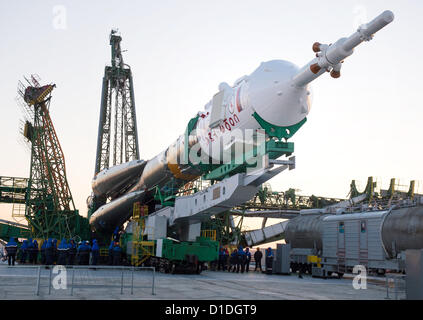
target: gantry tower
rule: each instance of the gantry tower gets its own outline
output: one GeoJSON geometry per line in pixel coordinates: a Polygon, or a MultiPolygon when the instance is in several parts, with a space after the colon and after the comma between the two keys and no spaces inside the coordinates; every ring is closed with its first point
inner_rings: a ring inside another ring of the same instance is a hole
{"type": "Polygon", "coordinates": [[[106,66],[103,79],[99,123],[95,170],[95,175],[99,172],[112,166],[133,160],[139,159],[139,149],[137,131],[136,116],[132,74],[129,66],[123,62],[122,52],[120,43],[122,39],[116,30],[112,30],[110,35],[111,55],[111,66],[106,66]]]}
{"type": "Polygon", "coordinates": [[[88,230],[87,220],[80,216],[76,210],[66,175],[65,158],[50,116],[51,93],[56,84],[40,85],[38,78],[33,75],[29,80],[25,78],[25,84],[19,81],[18,91],[26,116],[23,133],[30,144],[31,152],[30,174],[25,197],[25,217],[29,225],[33,237],[44,239],[51,237],[58,238],[70,238],[81,235],[88,230]]]}
{"type": "MultiPolygon", "coordinates": [[[[110,34],[111,58],[111,65],[105,67],[104,75],[102,85],[101,101],[98,134],[95,168],[94,176],[101,171],[110,167],[133,160],[139,160],[139,149],[136,118],[135,101],[134,97],[133,80],[130,66],[124,63],[122,55],[121,42],[122,38],[117,30],[112,30],[110,34]]],[[[89,215],[108,200],[93,197],[89,204],[89,215]]]]}

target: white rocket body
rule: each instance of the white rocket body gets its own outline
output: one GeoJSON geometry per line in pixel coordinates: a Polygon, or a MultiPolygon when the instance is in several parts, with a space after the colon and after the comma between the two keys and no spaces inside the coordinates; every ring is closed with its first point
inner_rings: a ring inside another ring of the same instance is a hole
{"type": "Polygon", "coordinates": [[[263,120],[272,126],[289,127],[300,123],[309,113],[311,106],[311,96],[309,84],[327,71],[334,78],[339,78],[342,63],[361,42],[371,40],[375,33],[393,21],[395,15],[390,11],[385,11],[370,22],[361,26],[357,31],[347,38],[342,38],[330,45],[315,43],[312,48],[317,57],[300,69],[291,62],[276,60],[262,63],[251,75],[242,77],[231,87],[225,83],[219,84],[219,92],[206,104],[204,112],[199,112],[199,117],[193,131],[188,136],[182,135],[164,151],[146,162],[136,162],[121,166],[98,175],[98,179],[93,182],[93,189],[96,196],[118,197],[110,203],[98,209],[90,218],[90,226],[101,228],[106,225],[111,226],[127,218],[127,203],[142,195],[137,192],[163,186],[172,179],[176,180],[180,186],[195,179],[203,174],[200,169],[190,165],[186,159],[182,160],[187,144],[190,150],[196,150],[220,163],[224,152],[232,153],[231,147],[238,139],[235,132],[242,132],[241,143],[245,143],[245,134],[247,130],[255,131],[262,128],[254,116],[254,112],[263,120]],[[119,179],[125,179],[124,184],[119,179]],[[118,198],[123,195],[124,199],[118,198]]]}
{"type": "Polygon", "coordinates": [[[234,130],[256,130],[261,127],[253,116],[255,112],[264,120],[276,126],[287,127],[294,125],[302,121],[309,113],[311,106],[310,92],[308,85],[301,87],[294,86],[292,80],[299,70],[297,66],[287,61],[279,60],[264,62],[250,75],[242,77],[231,87],[225,83],[220,84],[219,88],[223,95],[224,116],[222,122],[213,129],[210,125],[213,100],[206,104],[205,109],[197,123],[196,132],[202,150],[214,159],[219,160],[222,156],[218,145],[223,142],[222,136],[232,134],[234,130]]]}

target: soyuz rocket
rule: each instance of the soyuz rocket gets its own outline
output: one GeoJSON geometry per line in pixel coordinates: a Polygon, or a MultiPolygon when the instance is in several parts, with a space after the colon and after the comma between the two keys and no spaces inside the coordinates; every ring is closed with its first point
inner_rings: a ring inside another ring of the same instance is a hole
{"type": "Polygon", "coordinates": [[[112,230],[129,219],[134,201],[142,201],[148,191],[156,187],[162,187],[172,179],[180,187],[204,174],[197,166],[192,166],[188,161],[181,161],[186,145],[190,148],[196,146],[202,154],[214,161],[222,161],[220,144],[223,138],[236,130],[261,130],[261,125],[252,114],[258,114],[261,119],[275,126],[287,128],[303,122],[311,109],[311,100],[310,83],[328,71],[333,78],[340,78],[342,64],[347,57],[352,55],[354,48],[363,42],[371,40],[374,34],[393,21],[395,17],[391,11],[385,11],[370,22],[359,27],[357,31],[347,38],[342,38],[332,44],[313,43],[312,49],[316,57],[301,68],[288,61],[278,60],[264,62],[251,74],[238,79],[232,87],[226,83],[221,83],[217,94],[205,106],[205,110],[199,113],[193,130],[187,135],[182,135],[169,147],[148,161],[136,160],[103,170],[94,177],[92,184],[93,193],[97,197],[108,197],[111,201],[97,209],[91,216],[89,222],[92,230],[112,230]]]}

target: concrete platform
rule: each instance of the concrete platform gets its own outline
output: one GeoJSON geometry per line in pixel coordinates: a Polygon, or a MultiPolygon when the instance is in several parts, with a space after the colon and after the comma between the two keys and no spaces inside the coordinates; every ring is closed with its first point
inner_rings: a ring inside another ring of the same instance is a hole
{"type": "Polygon", "coordinates": [[[351,279],[319,279],[306,276],[301,280],[297,276],[269,275],[252,272],[241,274],[218,271],[205,271],[200,275],[175,275],[159,273],[155,273],[155,295],[152,295],[152,271],[138,271],[134,273],[134,288],[133,295],[131,295],[131,272],[126,272],[124,276],[124,283],[123,294],[121,294],[121,271],[115,270],[79,270],[74,278],[75,287],[71,296],[71,279],[72,269],[67,269],[67,289],[57,289],[51,288],[51,295],[48,288],[50,271],[42,267],[39,295],[36,295],[38,268],[10,267],[2,265],[0,269],[0,299],[23,299],[38,300],[75,299],[79,300],[116,299],[166,299],[175,300],[208,299],[213,300],[217,299],[278,300],[319,300],[323,299],[362,300],[383,300],[387,294],[384,286],[368,283],[366,290],[354,290],[351,279]]]}

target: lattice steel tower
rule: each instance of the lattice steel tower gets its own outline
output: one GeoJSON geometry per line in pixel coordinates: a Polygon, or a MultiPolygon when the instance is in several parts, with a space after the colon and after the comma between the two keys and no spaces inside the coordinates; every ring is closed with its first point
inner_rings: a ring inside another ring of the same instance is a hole
{"type": "Polygon", "coordinates": [[[30,144],[31,150],[31,162],[30,173],[25,200],[26,205],[25,216],[31,229],[31,233],[33,237],[45,239],[49,237],[62,238],[68,238],[85,235],[88,230],[88,221],[79,215],[75,207],[71,192],[67,181],[64,155],[51,119],[49,110],[51,99],[51,93],[55,85],[49,84],[41,87],[36,76],[31,76],[31,80],[25,79],[27,84],[19,82],[18,91],[26,118],[23,133],[30,144]]]}
{"type": "Polygon", "coordinates": [[[98,135],[95,170],[95,175],[99,172],[112,166],[133,160],[139,160],[139,149],[137,131],[136,116],[132,74],[129,65],[125,64],[124,65],[120,43],[122,39],[116,30],[112,30],[110,35],[111,55],[111,66],[106,66],[103,79],[101,101],[98,135]],[[109,151],[112,145],[112,152],[109,151]]]}

